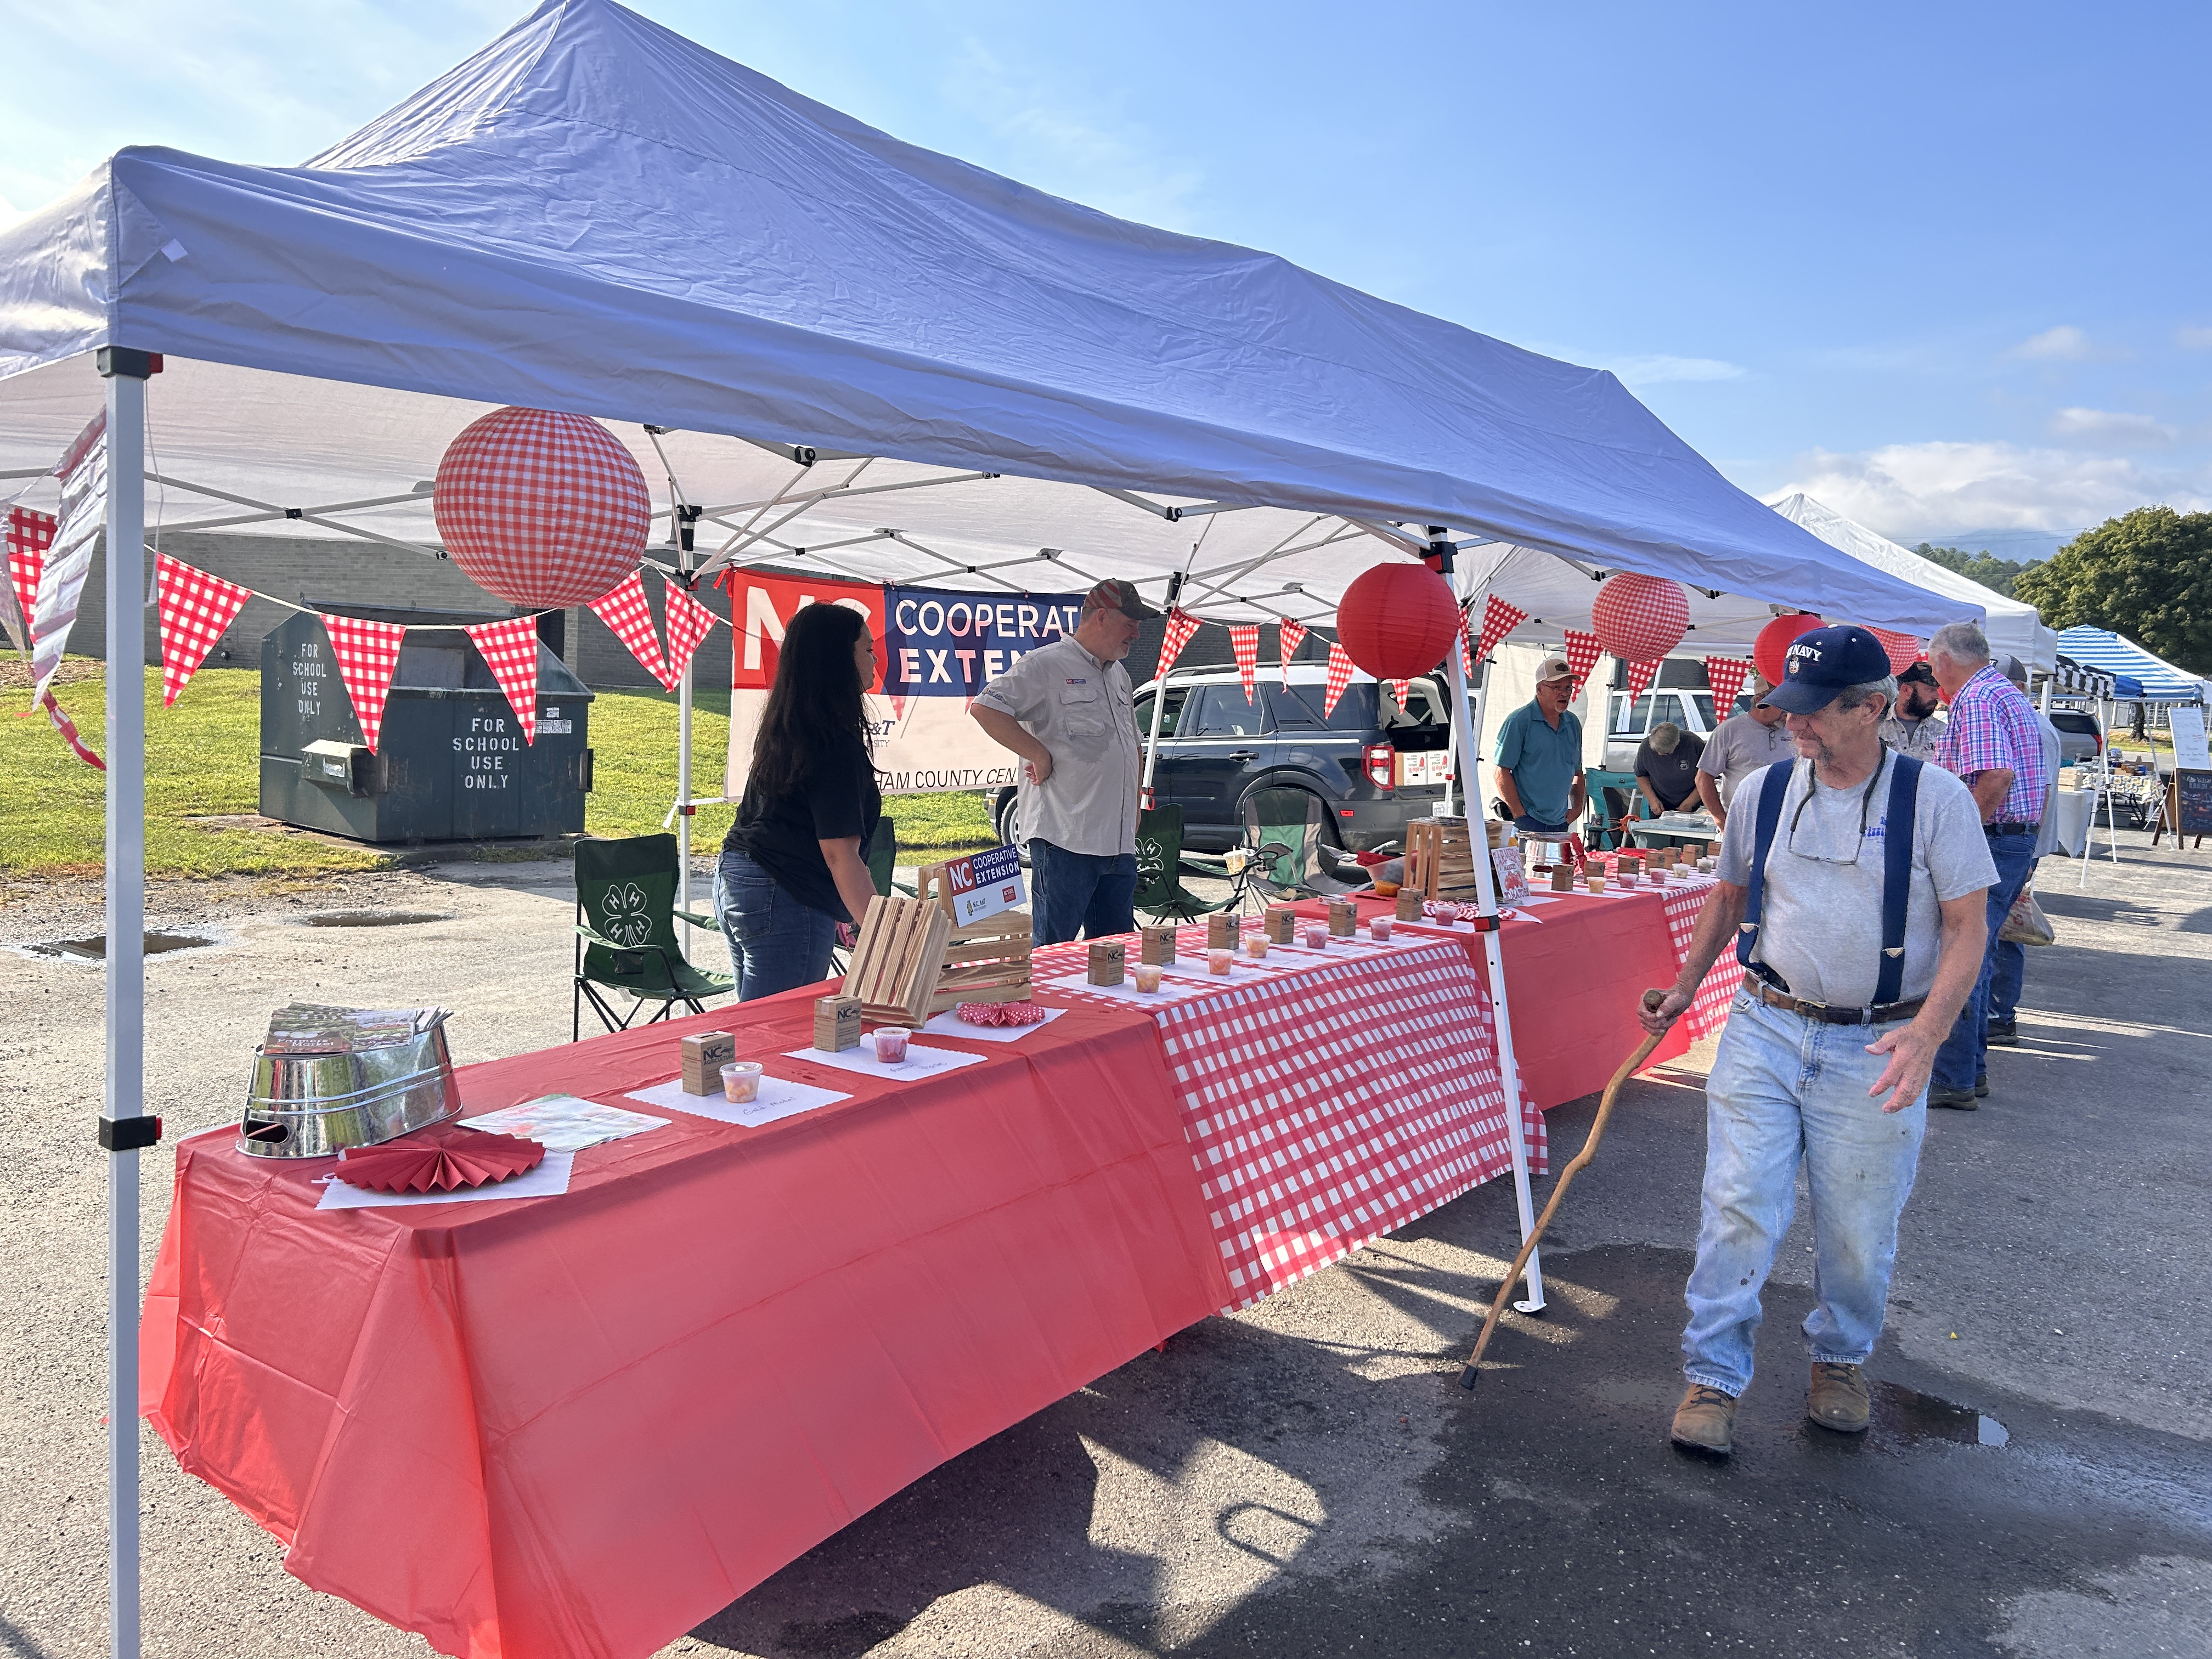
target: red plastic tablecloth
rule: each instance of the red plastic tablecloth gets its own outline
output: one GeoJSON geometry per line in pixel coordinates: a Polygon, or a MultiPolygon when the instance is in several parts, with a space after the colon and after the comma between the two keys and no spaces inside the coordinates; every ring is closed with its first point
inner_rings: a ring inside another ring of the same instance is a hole
{"type": "MultiPolygon", "coordinates": [[[[1503,922],[1500,936],[1516,1057],[1529,1101],[1545,1110],[1600,1090],[1643,1036],[1634,1014],[1642,991],[1673,984],[1710,882],[1615,895],[1537,895],[1548,902],[1503,922]]],[[[1722,1022],[1741,970],[1725,957],[1710,974],[1692,1009],[1653,1053],[1650,1066],[1677,1057],[1722,1022]]],[[[1471,930],[1454,933],[1486,987],[1487,970],[1481,936],[1471,930]]],[[[1363,921],[1393,910],[1394,902],[1364,897],[1353,900],[1363,921]]],[[[1308,900],[1295,907],[1305,916],[1323,915],[1323,902],[1308,900]]],[[[1407,934],[1425,932],[1419,924],[1398,924],[1407,934]]]]}
{"type": "Polygon", "coordinates": [[[180,1142],[175,1200],[146,1310],[141,1407],[180,1459],[289,1546],[286,1570],[452,1653],[477,1659],[645,1654],[664,1644],[924,1472],[1108,1371],[1231,1300],[1157,1034],[1143,1015],[1084,1005],[1017,1045],[971,1044],[985,1063],[896,1086],[779,1056],[811,1041],[811,1000],[800,994],[463,1070],[466,1107],[477,1113],[561,1091],[634,1107],[622,1094],[673,1075],[681,1031],[729,1028],[777,1074],[850,1092],[855,1098],[755,1130],[678,1115],[671,1127],[579,1152],[567,1196],[504,1203],[316,1212],[322,1161],[300,1166],[240,1155],[228,1130],[180,1142]]]}

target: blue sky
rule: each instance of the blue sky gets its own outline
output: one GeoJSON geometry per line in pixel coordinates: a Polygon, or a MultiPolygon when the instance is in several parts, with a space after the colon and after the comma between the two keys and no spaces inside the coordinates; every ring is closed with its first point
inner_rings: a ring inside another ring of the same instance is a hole
{"type": "MultiPolygon", "coordinates": [[[[716,49],[890,131],[1115,213],[1277,252],[1340,280],[1540,350],[1610,368],[1740,485],[1767,498],[1795,487],[1908,542],[2002,530],[2067,532],[2148,501],[2212,507],[2212,227],[2204,176],[2212,105],[2202,90],[2212,12],[2199,5],[1397,5],[1120,3],[1101,6],[648,0],[640,9],[716,49]]],[[[0,113],[0,218],[37,207],[125,143],[163,143],[240,161],[295,163],[389,106],[522,15],[509,3],[0,3],[11,72],[0,113]]]]}

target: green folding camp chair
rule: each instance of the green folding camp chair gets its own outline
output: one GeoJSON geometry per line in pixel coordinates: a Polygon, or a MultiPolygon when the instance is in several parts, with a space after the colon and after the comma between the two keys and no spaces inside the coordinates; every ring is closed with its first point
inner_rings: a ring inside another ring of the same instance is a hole
{"type": "Polygon", "coordinates": [[[684,958],[673,932],[675,921],[720,933],[714,918],[675,910],[678,851],[673,834],[579,842],[574,853],[577,912],[571,1040],[580,1036],[580,1008],[587,999],[610,1031],[626,1030],[648,1004],[657,1006],[647,1024],[670,1018],[679,1005],[691,1013],[704,1012],[702,999],[727,994],[736,988],[735,975],[697,968],[684,958]],[[605,993],[624,993],[635,1000],[626,1014],[619,1017],[605,993]]]}
{"type": "Polygon", "coordinates": [[[1249,897],[1276,902],[1304,896],[1339,896],[1359,890],[1362,884],[1340,880],[1322,868],[1318,853],[1327,811],[1319,798],[1301,788],[1273,788],[1254,791],[1242,804],[1243,837],[1239,848],[1224,863],[1243,866],[1233,872],[1237,884],[1229,902],[1240,906],[1249,897]]]}
{"type": "Polygon", "coordinates": [[[1184,824],[1182,806],[1169,805],[1140,811],[1134,839],[1139,885],[1132,904],[1135,911],[1157,925],[1182,924],[1213,911],[1226,908],[1237,902],[1235,893],[1218,902],[1208,902],[1190,892],[1181,881],[1186,872],[1225,879],[1226,870],[1194,860],[1182,851],[1184,824]]]}

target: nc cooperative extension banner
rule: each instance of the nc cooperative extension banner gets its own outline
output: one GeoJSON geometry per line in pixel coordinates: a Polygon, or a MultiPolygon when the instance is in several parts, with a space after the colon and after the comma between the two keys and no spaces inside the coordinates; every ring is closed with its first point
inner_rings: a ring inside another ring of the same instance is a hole
{"type": "Polygon", "coordinates": [[[994,788],[1016,782],[1017,757],[989,740],[968,714],[973,697],[1024,654],[1074,631],[1082,594],[993,593],[759,576],[740,572],[732,576],[732,696],[725,794],[734,800],[742,795],[758,721],[775,673],[781,639],[794,611],[810,602],[842,604],[866,617],[874,641],[879,676],[866,701],[877,761],[887,795],[994,788]]]}

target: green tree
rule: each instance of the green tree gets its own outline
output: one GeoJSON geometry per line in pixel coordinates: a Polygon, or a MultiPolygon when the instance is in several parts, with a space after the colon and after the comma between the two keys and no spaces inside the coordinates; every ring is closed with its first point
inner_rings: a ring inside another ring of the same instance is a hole
{"type": "Polygon", "coordinates": [[[2029,567],[2027,563],[1996,557],[1985,550],[1974,555],[1954,547],[1937,547],[1923,542],[1913,550],[1918,555],[2008,598],[2014,596],[2014,580],[2029,567]]]}
{"type": "Polygon", "coordinates": [[[2180,514],[2165,506],[2140,507],[2082,533],[2050,558],[2019,575],[2014,596],[2036,605],[2045,624],[2057,629],[2083,625],[2113,629],[2195,675],[2212,674],[2212,513],[2180,514]]]}

